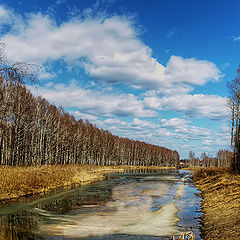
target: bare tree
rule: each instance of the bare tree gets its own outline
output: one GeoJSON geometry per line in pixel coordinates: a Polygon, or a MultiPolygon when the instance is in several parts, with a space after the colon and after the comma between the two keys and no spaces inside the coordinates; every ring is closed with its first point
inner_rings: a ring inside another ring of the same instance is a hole
{"type": "Polygon", "coordinates": [[[38,83],[38,79],[39,71],[43,71],[41,67],[35,64],[30,64],[22,62],[11,62],[6,58],[4,50],[5,46],[5,44],[4,43],[0,43],[0,75],[5,81],[13,83],[16,85],[24,85],[28,82],[34,84],[38,83]]]}
{"type": "Polygon", "coordinates": [[[230,167],[232,166],[233,154],[233,153],[227,150],[219,150],[217,155],[218,163],[218,167],[230,167]]]}
{"type": "Polygon", "coordinates": [[[237,74],[236,78],[231,81],[228,82],[227,85],[229,91],[228,106],[231,112],[231,120],[232,124],[231,139],[231,144],[234,150],[232,166],[233,170],[240,171],[240,111],[240,66],[237,70],[237,74]]]}

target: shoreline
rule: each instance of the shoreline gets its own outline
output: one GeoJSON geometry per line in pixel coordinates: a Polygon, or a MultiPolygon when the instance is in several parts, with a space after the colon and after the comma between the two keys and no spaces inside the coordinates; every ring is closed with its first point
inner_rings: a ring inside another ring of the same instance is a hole
{"type": "Polygon", "coordinates": [[[75,164],[71,165],[56,165],[34,166],[22,167],[0,166],[0,204],[4,204],[13,201],[26,197],[30,197],[43,194],[52,192],[58,189],[65,188],[70,188],[76,186],[80,186],[89,184],[97,181],[101,181],[105,179],[104,173],[123,172],[127,170],[151,169],[175,169],[175,167],[149,166],[130,166],[126,165],[118,166],[106,166],[86,165],[75,164]]]}
{"type": "Polygon", "coordinates": [[[193,178],[195,185],[201,192],[202,201],[201,206],[203,214],[203,220],[201,230],[202,239],[226,239],[231,240],[240,239],[240,175],[233,173],[228,169],[220,168],[202,168],[200,169],[192,169],[193,173],[193,178]]]}

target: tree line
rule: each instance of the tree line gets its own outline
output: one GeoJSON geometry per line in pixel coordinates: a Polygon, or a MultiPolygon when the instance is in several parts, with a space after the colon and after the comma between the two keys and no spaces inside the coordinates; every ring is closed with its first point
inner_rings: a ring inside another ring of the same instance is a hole
{"type": "Polygon", "coordinates": [[[201,157],[200,158],[196,157],[194,152],[192,151],[189,152],[189,159],[187,159],[181,160],[182,164],[187,167],[225,167],[230,168],[232,167],[233,159],[233,152],[226,150],[219,150],[216,157],[210,156],[205,153],[206,152],[201,153],[201,157]]]}
{"type": "Polygon", "coordinates": [[[106,130],[99,129],[88,121],[78,120],[64,111],[61,107],[57,108],[56,106],[51,104],[45,99],[41,97],[34,97],[24,85],[26,81],[35,82],[37,77],[32,73],[35,66],[21,63],[10,65],[4,58],[0,58],[0,63],[1,67],[0,72],[0,165],[8,165],[12,166],[27,165],[60,164],[85,164],[108,165],[136,165],[147,166],[151,165],[164,166],[174,166],[179,163],[179,152],[154,145],[115,136],[106,130]]]}
{"type": "Polygon", "coordinates": [[[237,75],[233,80],[228,82],[227,85],[229,92],[228,103],[229,115],[231,123],[231,145],[233,149],[233,159],[232,166],[233,170],[240,172],[240,65],[237,70],[237,75]]]}

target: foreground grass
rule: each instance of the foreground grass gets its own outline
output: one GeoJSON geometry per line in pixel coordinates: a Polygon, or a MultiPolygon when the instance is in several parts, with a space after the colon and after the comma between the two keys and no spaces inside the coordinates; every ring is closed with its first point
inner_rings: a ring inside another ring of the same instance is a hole
{"type": "Polygon", "coordinates": [[[104,173],[109,172],[122,172],[129,169],[163,169],[167,167],[158,167],[152,166],[148,167],[132,166],[106,166],[84,165],[45,165],[47,166],[25,167],[18,167],[0,166],[0,202],[3,201],[13,200],[22,197],[49,192],[54,190],[60,188],[68,187],[76,185],[82,185],[98,181],[104,179],[104,173]]]}
{"type": "Polygon", "coordinates": [[[25,196],[29,196],[37,194],[49,192],[54,190],[54,189],[72,186],[75,185],[81,185],[86,184],[104,179],[104,173],[108,172],[119,171],[124,171],[124,169],[119,167],[109,166],[80,165],[45,165],[47,166],[31,167],[6,167],[4,166],[0,167],[0,201],[3,201],[15,199],[25,196]]]}
{"type": "Polygon", "coordinates": [[[203,220],[203,225],[202,229],[203,239],[235,239],[233,240],[240,239],[240,175],[232,173],[229,169],[209,168],[211,169],[198,169],[194,170],[193,178],[196,185],[202,193],[203,200],[202,203],[202,209],[204,213],[203,220]]]}

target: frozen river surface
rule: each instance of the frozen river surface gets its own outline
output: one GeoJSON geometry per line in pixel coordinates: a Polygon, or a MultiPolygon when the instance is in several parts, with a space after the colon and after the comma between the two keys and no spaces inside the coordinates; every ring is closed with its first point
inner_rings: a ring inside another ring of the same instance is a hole
{"type": "Polygon", "coordinates": [[[165,170],[151,171],[132,171],[124,173],[108,175],[107,180],[75,189],[64,191],[26,202],[15,203],[0,207],[0,239],[23,240],[27,239],[38,240],[87,239],[91,240],[104,239],[171,239],[172,235],[177,235],[182,233],[191,232],[195,235],[196,239],[200,239],[199,232],[200,210],[200,198],[196,195],[198,192],[189,178],[190,172],[179,170],[165,170]]]}

